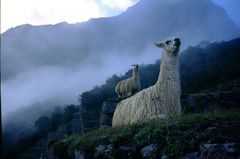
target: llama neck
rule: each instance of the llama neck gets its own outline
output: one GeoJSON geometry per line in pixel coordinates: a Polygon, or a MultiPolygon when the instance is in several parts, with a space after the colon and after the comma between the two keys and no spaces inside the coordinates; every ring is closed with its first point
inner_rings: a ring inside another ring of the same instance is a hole
{"type": "Polygon", "coordinates": [[[160,71],[157,83],[156,84],[158,88],[165,87],[171,85],[176,85],[176,86],[180,85],[179,65],[178,62],[178,56],[169,56],[164,52],[162,56],[161,64],[160,69],[160,71]]]}
{"type": "Polygon", "coordinates": [[[139,78],[139,74],[137,69],[133,69],[132,78],[136,80],[140,79],[139,78]]]}

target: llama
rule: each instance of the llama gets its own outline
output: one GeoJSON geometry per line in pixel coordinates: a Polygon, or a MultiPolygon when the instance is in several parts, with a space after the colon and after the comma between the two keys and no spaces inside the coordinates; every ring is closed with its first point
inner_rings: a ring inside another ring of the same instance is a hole
{"type": "Polygon", "coordinates": [[[139,68],[138,64],[134,64],[133,66],[132,64],[133,68],[132,77],[129,78],[121,81],[116,85],[115,90],[118,95],[118,97],[130,96],[140,91],[140,86],[141,88],[140,84],[139,73],[139,68]]]}
{"type": "Polygon", "coordinates": [[[178,54],[181,42],[179,38],[172,38],[160,43],[154,43],[158,47],[163,48],[163,53],[161,62],[160,71],[156,84],[143,90],[132,96],[126,99],[121,101],[118,105],[114,113],[112,124],[113,127],[129,124],[140,123],[156,118],[170,118],[176,115],[180,115],[181,113],[180,95],[181,95],[180,77],[179,72],[179,62],[178,54]]]}

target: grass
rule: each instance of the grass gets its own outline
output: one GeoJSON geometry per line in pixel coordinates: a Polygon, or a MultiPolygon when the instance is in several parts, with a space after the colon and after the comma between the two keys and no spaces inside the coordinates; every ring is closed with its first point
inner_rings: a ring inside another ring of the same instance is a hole
{"type": "MultiPolygon", "coordinates": [[[[170,158],[176,156],[195,151],[198,149],[200,143],[204,142],[217,143],[223,143],[227,141],[240,143],[240,110],[232,110],[230,111],[219,111],[202,114],[192,113],[194,114],[186,114],[181,117],[176,117],[170,120],[162,120],[164,119],[153,120],[143,124],[139,124],[119,127],[117,128],[101,129],[93,131],[83,135],[70,136],[62,140],[55,143],[52,148],[57,155],[66,158],[69,156],[67,150],[71,150],[78,149],[84,151],[86,158],[92,158],[96,147],[101,144],[112,144],[113,149],[109,158],[117,158],[115,150],[120,146],[135,146],[138,152],[139,152],[141,148],[150,144],[154,143],[158,145],[158,149],[156,155],[164,154],[169,156],[170,158]]],[[[133,158],[135,157],[130,155],[129,158],[133,158]]]]}

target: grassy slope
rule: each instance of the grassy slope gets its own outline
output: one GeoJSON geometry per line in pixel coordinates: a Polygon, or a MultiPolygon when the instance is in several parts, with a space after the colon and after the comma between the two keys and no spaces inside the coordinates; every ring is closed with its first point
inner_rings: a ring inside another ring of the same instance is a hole
{"type": "MultiPolygon", "coordinates": [[[[133,144],[138,151],[143,147],[153,143],[158,144],[158,149],[155,155],[165,154],[169,156],[175,156],[190,152],[195,151],[199,148],[199,144],[205,142],[216,143],[235,142],[240,143],[240,110],[235,110],[233,111],[216,112],[204,114],[188,114],[168,121],[164,120],[155,120],[139,125],[126,126],[115,128],[104,129],[96,130],[80,136],[70,136],[58,142],[54,143],[52,147],[55,153],[64,158],[66,158],[68,149],[74,149],[76,148],[84,151],[87,158],[92,158],[96,147],[101,144],[111,144],[114,148],[110,155],[114,158],[116,155],[115,149],[122,145],[132,146],[133,144]]],[[[131,154],[130,154],[129,158],[135,158],[131,154]]]]}

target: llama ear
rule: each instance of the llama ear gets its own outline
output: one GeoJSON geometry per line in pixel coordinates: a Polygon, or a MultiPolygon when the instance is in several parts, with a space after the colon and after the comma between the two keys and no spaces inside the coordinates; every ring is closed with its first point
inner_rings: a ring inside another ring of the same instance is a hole
{"type": "Polygon", "coordinates": [[[164,43],[160,42],[161,43],[155,43],[156,46],[162,48],[164,47],[164,43]]]}

